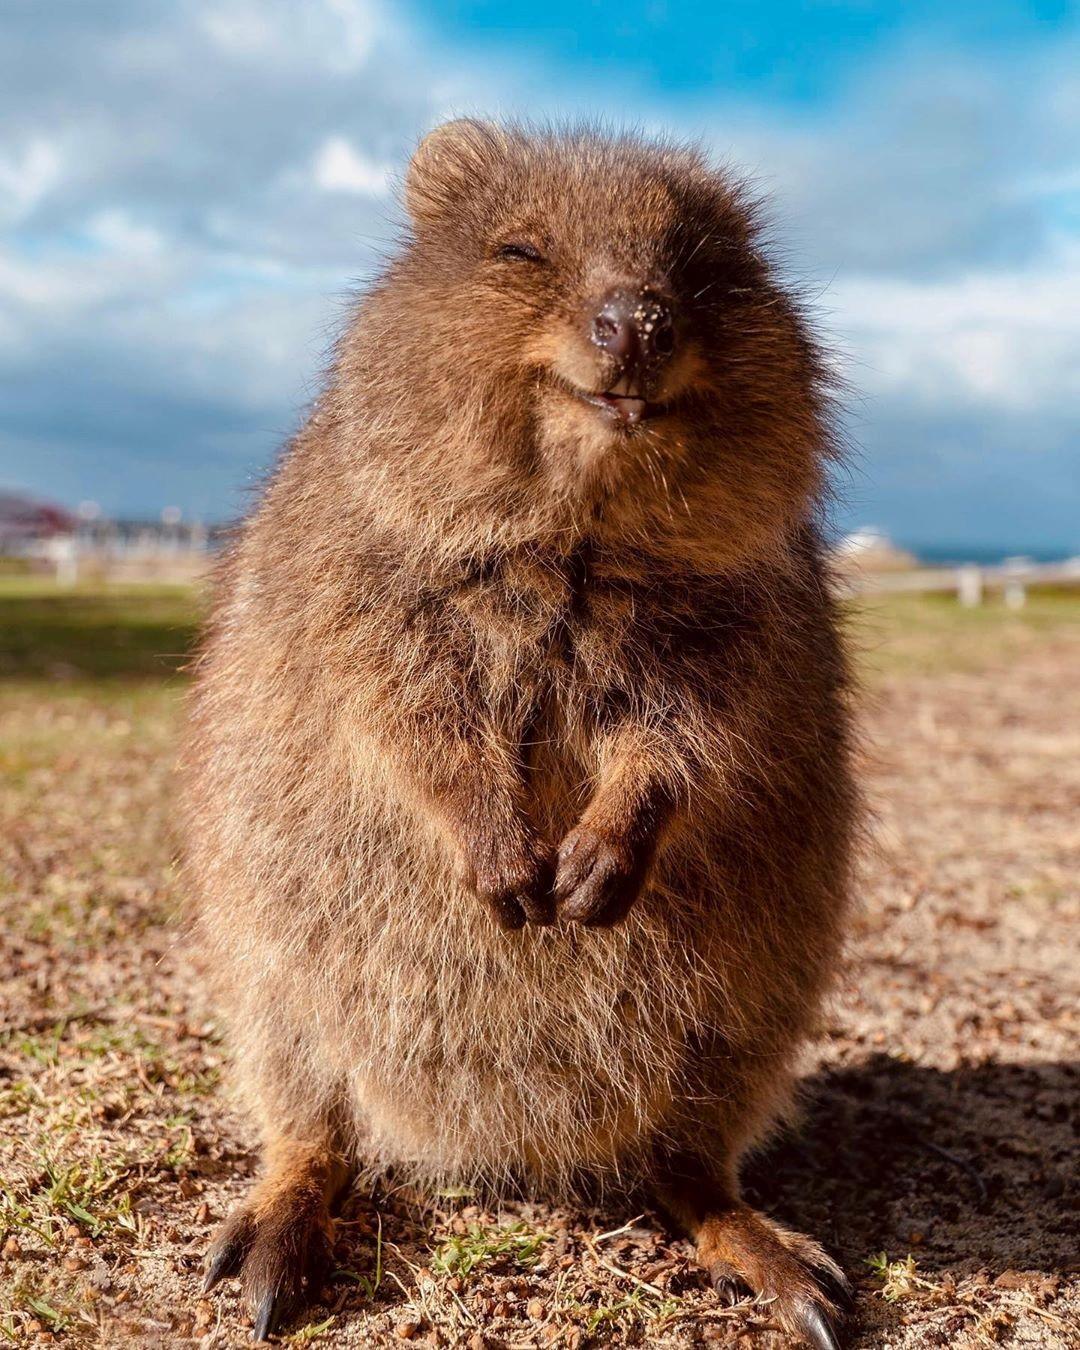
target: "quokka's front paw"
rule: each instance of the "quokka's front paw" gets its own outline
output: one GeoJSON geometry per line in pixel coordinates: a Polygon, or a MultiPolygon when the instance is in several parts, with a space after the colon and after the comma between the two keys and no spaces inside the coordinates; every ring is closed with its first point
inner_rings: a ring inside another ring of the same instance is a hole
{"type": "Polygon", "coordinates": [[[574,921],[590,926],[611,926],[623,919],[639,894],[648,868],[648,855],[645,850],[582,823],[568,834],[559,848],[554,889],[564,915],[574,921]]]}
{"type": "Polygon", "coordinates": [[[480,898],[486,903],[497,923],[507,930],[519,929],[527,922],[539,925],[551,924],[554,919],[555,903],[552,891],[553,866],[543,853],[525,846],[514,849],[480,848],[474,850],[475,861],[467,868],[467,880],[480,898]]]}

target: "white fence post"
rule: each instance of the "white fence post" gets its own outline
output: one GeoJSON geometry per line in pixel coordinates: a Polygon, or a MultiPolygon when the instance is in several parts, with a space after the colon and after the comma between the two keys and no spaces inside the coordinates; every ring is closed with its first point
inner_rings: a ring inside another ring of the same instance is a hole
{"type": "Polygon", "coordinates": [[[1027,570],[1027,563],[1025,559],[1019,558],[1010,558],[1005,561],[1005,573],[1003,595],[1004,602],[1007,608],[1014,610],[1022,608],[1026,601],[1026,591],[1024,575],[1027,570]]]}
{"type": "Polygon", "coordinates": [[[981,602],[983,597],[983,580],[981,568],[973,564],[969,564],[958,569],[957,583],[958,597],[961,604],[968,607],[978,606],[981,602]]]}

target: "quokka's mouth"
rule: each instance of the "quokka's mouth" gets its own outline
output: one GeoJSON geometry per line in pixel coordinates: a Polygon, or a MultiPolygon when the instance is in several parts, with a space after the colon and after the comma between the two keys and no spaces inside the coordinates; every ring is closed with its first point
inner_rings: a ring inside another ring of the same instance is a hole
{"type": "Polygon", "coordinates": [[[604,391],[590,391],[571,385],[567,386],[568,390],[581,401],[599,409],[613,420],[623,425],[632,426],[661,414],[666,410],[665,405],[646,399],[637,384],[623,376],[612,389],[604,391]]]}
{"type": "Polygon", "coordinates": [[[634,426],[659,411],[659,405],[651,404],[643,398],[636,396],[619,395],[608,392],[596,394],[580,391],[577,396],[591,405],[601,409],[610,417],[619,422],[634,426]]]}

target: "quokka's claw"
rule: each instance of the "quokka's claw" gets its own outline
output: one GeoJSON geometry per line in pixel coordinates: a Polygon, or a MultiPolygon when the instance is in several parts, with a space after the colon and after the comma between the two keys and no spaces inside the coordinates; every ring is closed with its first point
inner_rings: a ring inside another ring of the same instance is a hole
{"type": "Polygon", "coordinates": [[[257,1307],[252,1335],[255,1342],[265,1342],[276,1330],[283,1317],[284,1310],[283,1301],[276,1291],[271,1290],[265,1294],[257,1307]]]}
{"type": "Polygon", "coordinates": [[[255,1224],[246,1210],[239,1210],[230,1217],[218,1232],[208,1254],[206,1274],[203,1286],[203,1294],[212,1291],[222,1280],[239,1274],[254,1238],[255,1224]]]}
{"type": "Polygon", "coordinates": [[[815,1350],[840,1350],[840,1346],[829,1320],[821,1308],[813,1303],[805,1303],[793,1312],[792,1320],[800,1333],[815,1350]]]}
{"type": "Polygon", "coordinates": [[[710,1266],[708,1272],[710,1280],[721,1301],[728,1306],[733,1306],[753,1296],[752,1292],[731,1265],[723,1262],[716,1262],[710,1266]]]}

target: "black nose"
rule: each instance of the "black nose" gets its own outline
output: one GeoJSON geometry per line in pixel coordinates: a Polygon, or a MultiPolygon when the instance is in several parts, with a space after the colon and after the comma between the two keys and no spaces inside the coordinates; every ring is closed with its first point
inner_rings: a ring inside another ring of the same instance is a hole
{"type": "Polygon", "coordinates": [[[654,366],[666,360],[674,352],[675,336],[672,311],[668,303],[649,289],[637,291],[620,289],[611,292],[602,299],[591,321],[590,336],[593,343],[614,358],[622,366],[654,366]]]}

